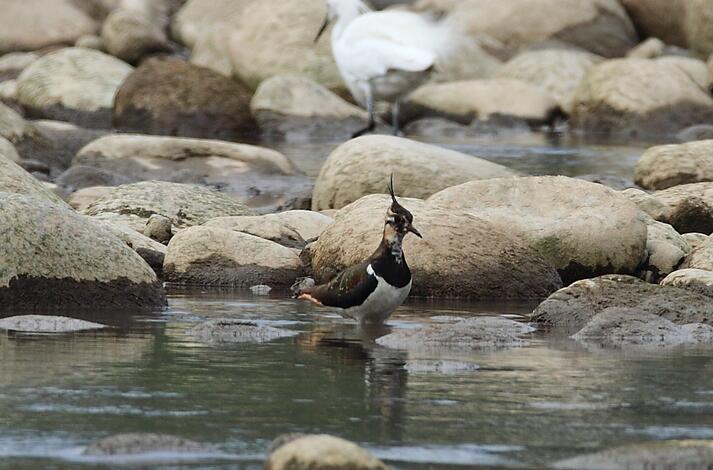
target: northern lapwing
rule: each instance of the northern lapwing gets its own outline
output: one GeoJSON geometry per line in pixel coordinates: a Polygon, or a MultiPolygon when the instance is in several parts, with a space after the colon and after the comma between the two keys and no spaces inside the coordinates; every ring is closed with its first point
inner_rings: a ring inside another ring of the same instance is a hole
{"type": "Polygon", "coordinates": [[[412,276],[403,252],[403,239],[409,231],[422,239],[420,232],[414,227],[412,214],[397,201],[394,191],[392,175],[389,187],[392,203],[387,211],[382,239],[376,251],[367,259],[342,271],[328,283],[296,291],[296,298],[309,300],[319,305],[338,308],[343,316],[356,319],[361,323],[377,323],[384,322],[403,302],[410,291],[412,284],[412,276]]]}

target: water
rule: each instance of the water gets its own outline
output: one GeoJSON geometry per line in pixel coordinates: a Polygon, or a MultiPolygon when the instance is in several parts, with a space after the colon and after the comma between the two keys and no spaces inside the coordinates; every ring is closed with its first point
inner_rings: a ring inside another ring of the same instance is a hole
{"type": "MultiPolygon", "coordinates": [[[[405,353],[379,347],[372,340],[394,328],[410,328],[451,316],[527,314],[534,304],[409,300],[384,328],[365,332],[331,312],[289,299],[284,291],[262,298],[245,291],[171,289],[167,310],[150,314],[126,312],[91,313],[90,318],[115,326],[109,331],[58,336],[0,335],[0,468],[108,468],[122,463],[123,468],[261,468],[265,448],[274,437],[287,432],[329,433],[356,441],[399,469],[536,468],[562,458],[617,445],[658,439],[713,438],[713,356],[710,351],[683,348],[629,352],[585,347],[565,338],[535,333],[524,348],[484,352],[405,353]],[[82,448],[95,439],[122,432],[153,432],[174,434],[211,445],[216,450],[191,456],[151,455],[138,460],[105,460],[80,456],[82,448]],[[250,319],[300,331],[300,336],[257,345],[207,345],[193,341],[185,332],[201,320],[226,316],[250,319]],[[428,372],[435,361],[440,364],[440,372],[428,372]]],[[[581,143],[570,138],[525,134],[497,140],[485,137],[477,140],[442,139],[439,144],[485,158],[531,174],[602,174],[631,178],[633,166],[646,145],[581,143]]],[[[275,145],[290,155],[313,178],[335,143],[275,145]]]]}

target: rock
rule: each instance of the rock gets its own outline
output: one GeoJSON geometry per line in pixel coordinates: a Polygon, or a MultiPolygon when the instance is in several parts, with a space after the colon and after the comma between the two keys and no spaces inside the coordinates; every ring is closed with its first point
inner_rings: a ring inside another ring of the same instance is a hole
{"type": "Polygon", "coordinates": [[[30,52],[18,52],[14,53],[11,53],[0,56],[0,82],[17,78],[23,70],[36,61],[39,57],[38,53],[30,52]]]}
{"type": "Polygon", "coordinates": [[[0,136],[0,156],[4,157],[14,162],[19,164],[21,159],[17,151],[12,143],[8,140],[0,136]]]}
{"type": "Polygon", "coordinates": [[[0,247],[0,308],[29,310],[54,308],[149,307],[164,305],[163,292],[153,271],[139,256],[109,231],[68,208],[40,199],[18,194],[3,193],[0,197],[3,202],[0,208],[0,233],[4,234],[4,242],[0,247]]]}
{"type": "Polygon", "coordinates": [[[398,195],[406,197],[425,198],[443,189],[472,180],[517,176],[517,172],[476,157],[407,139],[389,136],[374,135],[361,137],[344,143],[331,153],[322,167],[316,182],[312,199],[312,209],[316,211],[334,208],[341,208],[365,195],[384,192],[393,172],[398,195]]]}
{"type": "Polygon", "coordinates": [[[404,369],[410,374],[427,374],[431,373],[444,374],[455,374],[470,373],[479,371],[480,367],[478,364],[466,362],[446,360],[408,360],[404,366],[404,369]]]}
{"type": "Polygon", "coordinates": [[[0,190],[3,194],[12,193],[20,194],[44,200],[50,203],[67,208],[67,204],[53,192],[45,187],[42,183],[31,175],[12,160],[3,154],[0,154],[0,190]]]}
{"type": "Polygon", "coordinates": [[[188,0],[182,8],[174,16],[171,27],[173,37],[183,44],[193,49],[201,38],[212,30],[234,25],[245,9],[253,0],[188,0]]]}
{"type": "MultiPolygon", "coordinates": [[[[560,285],[560,280],[554,269],[533,250],[511,234],[510,230],[503,230],[484,220],[457,210],[443,210],[416,199],[400,198],[400,202],[413,213],[415,225],[425,238],[407,237],[404,246],[405,255],[414,276],[411,294],[419,296],[451,297],[489,299],[532,299],[547,295],[560,285]]],[[[383,217],[390,203],[390,198],[383,195],[369,195],[343,208],[337,215],[335,221],[322,233],[312,249],[312,266],[318,281],[323,281],[335,273],[368,257],[378,245],[383,233],[383,217]]]]}
{"type": "Polygon", "coordinates": [[[52,175],[57,175],[68,169],[73,159],[79,150],[90,142],[106,135],[109,131],[105,129],[87,129],[67,122],[47,120],[36,120],[31,123],[49,142],[50,147],[39,153],[32,149],[23,153],[27,158],[33,157],[48,164],[52,170],[52,175]]]}
{"type": "Polygon", "coordinates": [[[33,315],[21,315],[0,319],[0,330],[4,330],[16,332],[45,333],[63,333],[76,332],[101,329],[108,327],[102,324],[61,316],[33,315]]]}
{"type": "Polygon", "coordinates": [[[12,143],[20,155],[29,158],[35,157],[49,153],[53,153],[55,149],[50,139],[46,136],[34,125],[25,120],[16,111],[0,102],[0,136],[6,139],[12,143]]]}
{"type": "Polygon", "coordinates": [[[167,250],[166,246],[150,238],[123,224],[100,221],[96,221],[101,225],[125,243],[147,262],[147,264],[155,271],[160,273],[162,269],[167,250]]]}
{"type": "Polygon", "coordinates": [[[565,177],[544,176],[473,181],[446,189],[430,197],[429,203],[447,210],[462,210],[488,221],[502,230],[521,238],[557,268],[565,284],[584,278],[611,273],[634,273],[643,258],[646,242],[646,224],[638,218],[639,209],[615,191],[598,184],[565,177]]]}
{"type": "Polygon", "coordinates": [[[307,243],[300,234],[293,228],[271,213],[267,215],[257,216],[219,217],[206,222],[203,226],[225,229],[245,233],[268,240],[272,241],[288,248],[303,249],[307,243]]]}
{"type": "Polygon", "coordinates": [[[361,470],[384,470],[388,468],[384,463],[372,456],[369,452],[353,443],[337,437],[324,434],[320,435],[307,435],[291,437],[269,454],[264,466],[265,470],[319,470],[338,469],[361,470]]]}
{"type": "Polygon", "coordinates": [[[22,108],[17,101],[17,80],[12,79],[10,80],[0,81],[0,103],[4,103],[6,105],[19,112],[22,112],[22,108]]]}
{"type": "Polygon", "coordinates": [[[553,468],[559,469],[578,470],[592,469],[594,468],[612,470],[639,470],[664,468],[673,470],[696,469],[706,469],[713,460],[713,440],[664,440],[635,444],[603,450],[595,453],[582,455],[554,463],[553,468]]]}
{"type": "MultiPolygon", "coordinates": [[[[698,342],[698,338],[694,337],[689,330],[677,325],[665,318],[649,313],[640,313],[637,309],[617,308],[608,308],[599,313],[586,323],[582,329],[572,336],[574,340],[585,342],[595,342],[607,346],[644,345],[674,346],[681,344],[689,344],[698,342]]],[[[710,336],[713,337],[713,327],[706,325],[699,325],[709,330],[710,336]]],[[[705,334],[700,330],[699,335],[704,338],[705,334]]]]}
{"type": "Polygon", "coordinates": [[[554,293],[534,310],[530,318],[533,322],[574,332],[584,327],[587,322],[597,314],[611,307],[634,309],[641,314],[654,314],[672,321],[679,325],[694,323],[713,323],[713,307],[708,297],[678,288],[650,284],[630,276],[607,275],[591,279],[579,281],[554,293]]]}
{"type": "Polygon", "coordinates": [[[316,239],[334,220],[333,218],[318,212],[303,210],[291,210],[274,214],[268,214],[262,217],[275,220],[293,229],[306,241],[316,239]]]}
{"type": "Polygon", "coordinates": [[[528,44],[538,43],[556,39],[606,57],[615,57],[624,55],[637,41],[637,35],[626,13],[617,0],[500,0],[495,2],[488,0],[422,0],[416,3],[416,9],[433,9],[448,12],[452,18],[462,21],[469,34],[485,33],[502,42],[514,51],[528,44]]]}
{"type": "Polygon", "coordinates": [[[541,50],[526,51],[518,55],[509,61],[498,71],[496,76],[501,78],[516,79],[541,88],[557,101],[558,105],[568,114],[572,112],[574,94],[581,81],[590,68],[601,61],[601,57],[584,51],[555,49],[545,49],[541,50]]]}
{"type": "Polygon", "coordinates": [[[701,269],[709,271],[713,271],[713,238],[707,237],[703,242],[692,251],[685,261],[684,267],[691,268],[701,269]]]}
{"type": "MultiPolygon", "coordinates": [[[[168,21],[168,6],[166,0],[125,0],[120,3],[119,7],[113,10],[104,21],[101,31],[101,36],[104,46],[109,53],[127,62],[134,63],[143,57],[151,53],[171,51],[165,31],[168,21]]],[[[157,90],[164,88],[160,86],[157,90]]]]}
{"type": "Polygon", "coordinates": [[[627,52],[626,57],[630,58],[651,59],[660,57],[665,54],[666,44],[656,37],[651,37],[627,52]]]}
{"type": "Polygon", "coordinates": [[[94,35],[85,35],[80,37],[75,41],[74,45],[75,47],[93,49],[104,52],[107,51],[101,37],[94,35]]]}
{"type": "Polygon", "coordinates": [[[713,233],[713,182],[702,182],[675,186],[661,191],[657,191],[654,195],[658,201],[664,204],[665,208],[663,212],[657,219],[663,222],[671,224],[680,233],[696,232],[707,234],[713,233]]]}
{"type": "Polygon", "coordinates": [[[671,273],[661,281],[661,286],[669,286],[692,291],[709,297],[713,297],[713,272],[707,270],[690,268],[686,268],[671,273]]]}
{"type": "Polygon", "coordinates": [[[249,105],[264,136],[275,137],[289,137],[294,135],[304,139],[308,136],[328,136],[333,139],[341,138],[348,139],[352,134],[365,126],[368,117],[365,111],[341,98],[322,85],[302,76],[292,75],[279,75],[264,80],[257,89],[249,105]]]}
{"type": "Polygon", "coordinates": [[[635,169],[635,175],[636,183],[647,189],[664,189],[683,184],[709,181],[713,181],[713,140],[705,140],[681,144],[656,146],[648,149],[637,162],[635,169]]]}
{"type": "Polygon", "coordinates": [[[713,22],[713,5],[707,0],[688,0],[686,4],[685,29],[688,46],[693,52],[703,58],[708,58],[713,51],[713,32],[710,27],[713,22]]]}
{"type": "MultiPolygon", "coordinates": [[[[713,139],[713,125],[703,124],[688,127],[679,132],[676,136],[676,140],[683,143],[696,141],[713,139]]],[[[713,76],[712,72],[710,76],[713,76]]]]}
{"type": "Polygon", "coordinates": [[[687,42],[684,27],[687,0],[621,0],[638,31],[645,37],[659,38],[668,44],[674,44],[683,47],[687,46],[687,42]]]}
{"type": "Polygon", "coordinates": [[[207,226],[200,226],[180,231],[171,239],[164,265],[164,277],[169,281],[193,285],[205,285],[247,287],[261,283],[279,287],[288,287],[302,272],[302,264],[296,251],[260,237],[232,230],[207,226]]]}
{"type": "Polygon", "coordinates": [[[250,291],[255,295],[265,296],[269,294],[272,289],[271,287],[263,284],[259,285],[255,285],[250,287],[250,291]]]}
{"type": "Polygon", "coordinates": [[[110,127],[114,96],[122,82],[132,71],[131,66],[117,59],[96,50],[80,48],[65,48],[45,55],[24,70],[18,78],[17,98],[32,117],[64,120],[88,127],[110,127]]]}
{"type": "Polygon", "coordinates": [[[183,228],[201,224],[215,217],[234,215],[252,215],[251,211],[242,204],[223,194],[200,186],[154,181],[148,181],[116,187],[104,197],[90,204],[83,212],[100,220],[106,220],[124,223],[138,232],[142,232],[149,217],[155,213],[170,218],[174,227],[183,228]]]}
{"type": "Polygon", "coordinates": [[[130,178],[108,170],[91,166],[83,165],[76,165],[71,167],[59,176],[55,180],[58,185],[66,188],[72,192],[81,189],[98,186],[118,186],[124,184],[128,184],[132,182],[130,178]]]}
{"type": "Polygon", "coordinates": [[[516,119],[509,120],[502,118],[495,119],[487,121],[473,121],[469,125],[465,125],[443,118],[425,118],[414,121],[405,126],[404,131],[405,135],[441,139],[444,137],[463,139],[470,138],[481,138],[484,136],[500,137],[531,133],[530,126],[523,122],[516,119]]]}
{"type": "Polygon", "coordinates": [[[158,452],[169,453],[190,453],[205,452],[211,450],[206,446],[199,443],[178,437],[169,435],[148,433],[129,433],[113,435],[99,440],[92,443],[85,448],[82,454],[89,456],[97,456],[132,455],[158,452]]]}
{"type": "Polygon", "coordinates": [[[666,210],[666,205],[655,196],[640,189],[636,188],[630,188],[621,191],[621,194],[637,205],[639,209],[651,217],[656,220],[660,220],[663,216],[666,210]]]}
{"type": "Polygon", "coordinates": [[[146,236],[160,243],[168,243],[173,236],[172,227],[172,222],[169,218],[159,214],[153,214],[148,219],[144,228],[143,233],[146,236]]]}
{"type": "Polygon", "coordinates": [[[150,134],[205,138],[221,140],[235,140],[257,134],[256,124],[250,113],[250,91],[240,83],[208,69],[194,65],[175,57],[148,58],[129,75],[117,91],[113,114],[113,124],[120,129],[150,134]],[[155,85],[161,83],[160,88],[155,85]]]}
{"type": "Polygon", "coordinates": [[[407,121],[428,117],[443,117],[466,124],[476,120],[486,120],[500,118],[515,118],[533,125],[548,124],[561,112],[555,99],[547,92],[538,86],[507,78],[472,80],[445,83],[427,84],[420,87],[408,95],[402,106],[402,117],[407,121]]]}
{"type": "Polygon", "coordinates": [[[708,75],[706,63],[698,59],[690,57],[668,55],[656,59],[656,62],[673,65],[685,72],[693,81],[703,89],[707,89],[711,81],[708,75]]]}
{"type": "Polygon", "coordinates": [[[317,31],[326,14],[326,5],[324,0],[262,0],[247,3],[228,35],[228,43],[224,53],[228,53],[233,67],[234,74],[254,90],[264,80],[275,75],[296,74],[305,76],[332,89],[343,89],[343,83],[331,53],[330,41],[326,37],[315,44],[314,39],[317,31]]]}
{"type": "Polygon", "coordinates": [[[700,246],[708,239],[708,235],[700,233],[687,233],[682,235],[682,237],[687,243],[692,251],[700,246]]]}
{"type": "Polygon", "coordinates": [[[656,221],[647,215],[643,214],[647,225],[647,256],[645,261],[640,268],[640,277],[649,282],[657,283],[664,277],[675,270],[683,261],[690,251],[690,247],[685,240],[671,225],[656,221]]]}
{"type": "Polygon", "coordinates": [[[82,212],[95,201],[104,197],[111,193],[114,187],[97,186],[80,189],[71,194],[67,201],[71,207],[80,212],[82,212]]]}
{"type": "Polygon", "coordinates": [[[74,4],[73,0],[54,0],[50,2],[43,0],[4,0],[2,4],[3,13],[0,19],[0,54],[18,51],[29,51],[41,49],[46,47],[73,44],[76,39],[82,35],[94,33],[97,28],[96,22],[74,4]]]}
{"type": "Polygon", "coordinates": [[[499,348],[525,345],[522,336],[535,330],[531,327],[502,317],[475,317],[454,323],[446,324],[435,324],[420,328],[400,329],[393,332],[376,340],[377,344],[392,348],[413,351],[429,351],[445,349],[470,350],[499,348]]]}
{"type": "Polygon", "coordinates": [[[601,174],[588,174],[584,175],[577,175],[575,178],[595,183],[601,184],[607,187],[618,191],[622,191],[631,188],[638,189],[635,183],[627,178],[613,175],[601,174]]]}
{"type": "Polygon", "coordinates": [[[678,65],[657,60],[637,59],[617,59],[595,65],[584,78],[575,94],[571,122],[573,127],[584,131],[631,137],[674,135],[681,130],[692,125],[706,123],[713,119],[713,98],[707,93],[686,73],[678,65]]]}
{"type": "Polygon", "coordinates": [[[249,321],[234,319],[216,319],[201,323],[190,329],[187,333],[198,341],[218,343],[260,343],[272,341],[280,338],[297,336],[300,332],[285,329],[262,325],[249,321]]]}

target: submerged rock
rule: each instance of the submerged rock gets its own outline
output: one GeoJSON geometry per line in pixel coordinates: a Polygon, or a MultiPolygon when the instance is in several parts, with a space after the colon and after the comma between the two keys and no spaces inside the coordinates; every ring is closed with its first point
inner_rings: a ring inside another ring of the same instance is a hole
{"type": "Polygon", "coordinates": [[[393,332],[376,340],[377,344],[391,348],[413,351],[425,351],[445,349],[470,350],[522,346],[526,344],[522,337],[526,334],[535,330],[531,326],[500,317],[475,317],[453,323],[440,323],[420,328],[400,329],[393,332]]]}
{"type": "Polygon", "coordinates": [[[258,285],[255,285],[250,287],[250,291],[255,295],[259,295],[264,296],[269,295],[269,294],[272,289],[270,286],[262,284],[258,285]]]}
{"type": "Polygon", "coordinates": [[[83,212],[98,219],[124,223],[137,231],[142,232],[150,216],[156,214],[169,218],[175,227],[183,228],[201,224],[215,217],[237,215],[252,215],[252,211],[242,204],[224,194],[201,186],[155,181],[148,181],[115,187],[109,194],[90,204],[83,212]]]}
{"type": "Polygon", "coordinates": [[[559,461],[553,464],[553,469],[582,470],[595,468],[605,470],[639,470],[660,469],[674,470],[703,469],[708,468],[713,460],[713,440],[668,440],[629,445],[618,447],[559,461]]]}
{"type": "Polygon", "coordinates": [[[107,327],[106,325],[62,316],[34,315],[21,315],[0,319],[0,330],[35,333],[66,333],[102,329],[107,327]]]}
{"type": "Polygon", "coordinates": [[[282,439],[281,445],[275,446],[269,454],[264,466],[265,470],[329,470],[338,469],[361,470],[384,470],[388,468],[384,463],[371,455],[368,451],[349,441],[333,436],[323,434],[321,435],[291,435],[286,439],[282,439]]]}
{"type": "Polygon", "coordinates": [[[653,314],[667,319],[679,325],[693,323],[706,323],[713,324],[713,305],[708,297],[689,291],[673,287],[650,284],[630,276],[607,275],[591,279],[578,281],[554,293],[534,310],[530,317],[533,322],[574,332],[582,328],[595,315],[609,308],[615,307],[633,309],[642,314],[653,314]]]}
{"type": "Polygon", "coordinates": [[[584,278],[610,273],[634,273],[644,257],[647,231],[645,222],[640,219],[637,207],[618,193],[601,185],[567,177],[544,176],[473,181],[446,189],[430,197],[429,204],[448,210],[461,210],[487,221],[500,229],[520,238],[557,268],[565,284],[584,278]]]}
{"type": "Polygon", "coordinates": [[[693,268],[687,268],[672,272],[661,281],[661,286],[669,286],[692,291],[709,297],[713,297],[713,271],[693,268]]]}
{"type": "Polygon", "coordinates": [[[195,285],[205,285],[247,287],[260,283],[281,287],[288,287],[304,271],[297,251],[268,240],[242,232],[221,228],[202,226],[182,230],[171,239],[163,267],[165,278],[170,281],[195,285]]]}
{"type": "Polygon", "coordinates": [[[177,136],[223,140],[237,140],[246,136],[254,136],[257,132],[257,126],[250,113],[250,91],[240,83],[208,69],[194,65],[176,57],[161,57],[144,60],[126,79],[117,91],[113,113],[113,123],[115,127],[129,131],[168,136],[177,136]]]}
{"type": "Polygon", "coordinates": [[[198,324],[189,330],[188,334],[200,341],[222,343],[262,343],[285,337],[292,337],[298,335],[300,332],[262,325],[249,321],[233,319],[217,319],[208,321],[198,324]]]}
{"type": "Polygon", "coordinates": [[[584,131],[623,136],[651,136],[674,135],[681,130],[692,125],[710,122],[713,117],[713,98],[687,73],[675,64],[645,59],[615,59],[592,67],[581,83],[575,95],[571,122],[573,127],[584,131]]]}
{"type": "Polygon", "coordinates": [[[111,112],[116,92],[123,81],[132,72],[132,67],[116,58],[95,50],[80,48],[65,48],[45,55],[24,70],[18,79],[17,98],[32,117],[64,120],[88,127],[105,128],[111,126],[111,112]]]}
{"type": "Polygon", "coordinates": [[[470,372],[475,372],[481,369],[478,364],[466,362],[447,360],[408,360],[404,367],[410,374],[426,374],[430,373],[447,374],[460,374],[470,372]]]}
{"type": "Polygon", "coordinates": [[[164,294],[155,274],[142,258],[108,230],[68,208],[39,199],[17,194],[1,193],[0,232],[4,234],[4,241],[0,246],[0,305],[1,309],[80,308],[89,306],[93,308],[114,307],[151,307],[164,305],[164,294]]]}
{"type": "Polygon", "coordinates": [[[600,312],[586,323],[582,329],[572,336],[574,340],[585,342],[593,342],[609,346],[641,345],[664,346],[673,346],[683,344],[695,344],[701,342],[707,342],[713,339],[713,329],[710,325],[696,324],[678,325],[663,317],[649,313],[641,312],[634,308],[609,308],[600,312]]]}
{"type": "Polygon", "coordinates": [[[388,186],[390,174],[394,174],[396,190],[399,196],[419,198],[425,198],[443,189],[472,180],[515,176],[519,173],[500,165],[469,155],[399,137],[375,135],[361,137],[346,142],[333,151],[323,165],[316,181],[312,199],[312,209],[316,211],[335,208],[339,209],[367,195],[383,193],[388,186]]]}
{"type": "Polygon", "coordinates": [[[96,441],[87,446],[82,455],[97,456],[132,455],[156,452],[187,453],[205,452],[211,449],[208,446],[186,439],[171,435],[148,433],[128,433],[113,435],[96,441]]]}
{"type": "MultiPolygon", "coordinates": [[[[423,235],[423,240],[409,235],[404,242],[404,253],[414,277],[412,295],[426,296],[495,299],[514,299],[541,298],[559,287],[561,282],[554,268],[532,249],[528,247],[509,230],[499,228],[489,222],[459,210],[446,210],[432,206],[418,199],[400,198],[399,202],[414,214],[414,224],[423,235]]],[[[328,226],[311,248],[313,270],[318,281],[325,281],[342,269],[366,259],[377,248],[383,233],[383,218],[378,214],[385,214],[390,204],[390,197],[383,195],[370,195],[362,198],[339,211],[333,224],[328,226]]]]}
{"type": "Polygon", "coordinates": [[[683,184],[713,181],[713,140],[705,140],[681,144],[656,146],[648,149],[637,162],[635,169],[635,175],[636,183],[647,189],[660,190],[683,184]]]}

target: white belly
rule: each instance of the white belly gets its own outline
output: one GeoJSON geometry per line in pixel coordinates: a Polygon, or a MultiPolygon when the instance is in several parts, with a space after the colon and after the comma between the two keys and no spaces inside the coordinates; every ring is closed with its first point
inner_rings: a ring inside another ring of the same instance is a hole
{"type": "MultiPolygon", "coordinates": [[[[382,278],[374,274],[378,282],[377,287],[362,305],[346,309],[341,312],[343,315],[357,320],[363,323],[373,323],[384,322],[404,301],[408,295],[412,285],[411,280],[406,286],[399,288],[390,285],[382,278]]],[[[373,272],[370,265],[367,270],[372,274],[373,272]]]]}

